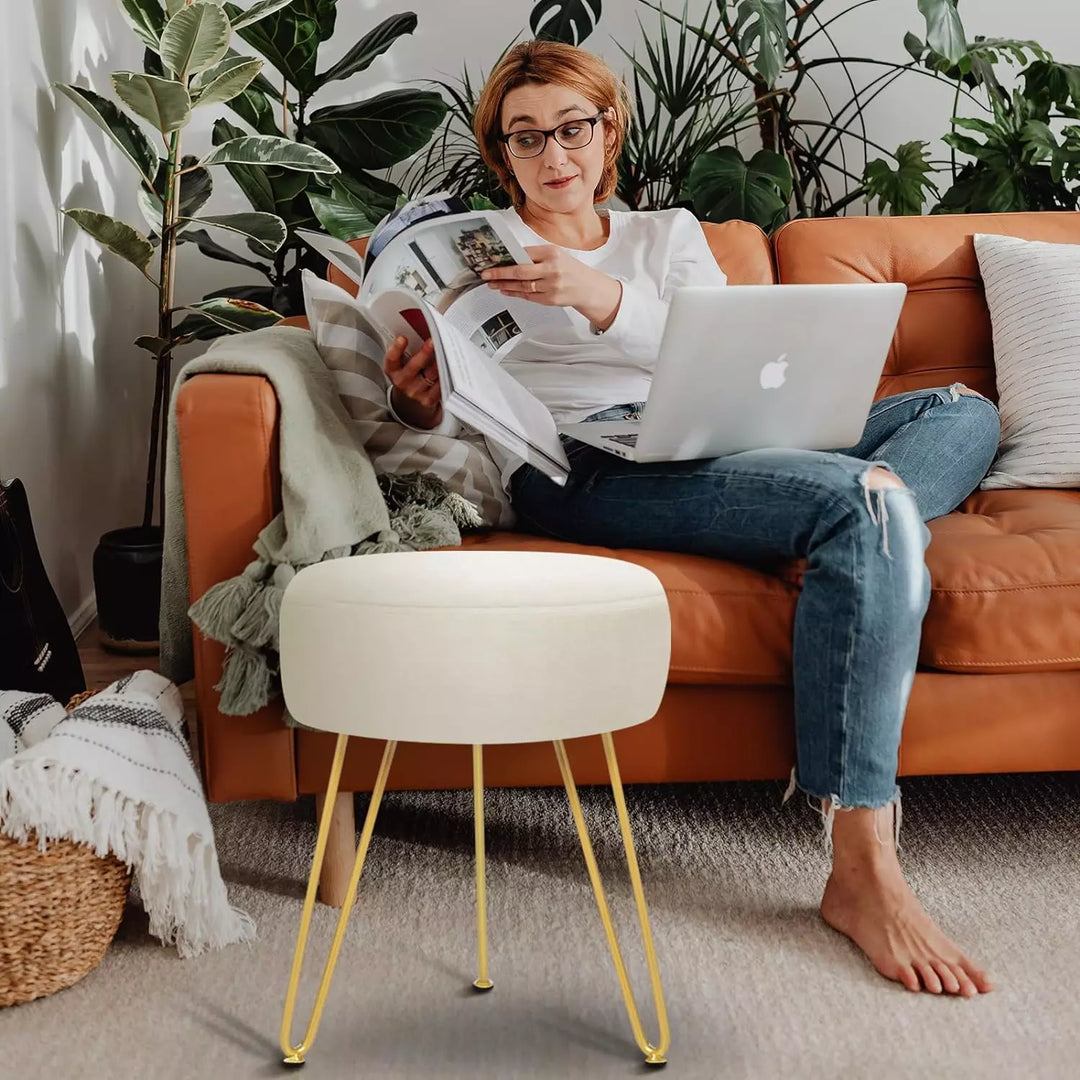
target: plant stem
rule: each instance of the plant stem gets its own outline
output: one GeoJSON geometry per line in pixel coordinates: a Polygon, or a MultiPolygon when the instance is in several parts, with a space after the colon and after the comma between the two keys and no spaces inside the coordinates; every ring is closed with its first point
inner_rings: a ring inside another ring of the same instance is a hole
{"type": "Polygon", "coordinates": [[[294,128],[294,137],[297,142],[303,142],[305,131],[305,113],[308,100],[307,96],[301,92],[299,96],[294,128]]]}
{"type": "MultiPolygon", "coordinates": [[[[150,526],[153,518],[155,481],[157,477],[159,442],[161,455],[161,468],[164,469],[167,435],[164,422],[168,393],[167,379],[171,364],[172,338],[172,310],[173,305],[180,189],[178,166],[180,159],[180,131],[176,130],[170,137],[166,170],[166,185],[162,200],[161,253],[158,307],[158,337],[168,343],[156,357],[155,391],[152,409],[151,429],[143,519],[143,526],[150,526]]],[[[161,524],[164,524],[164,493],[162,484],[161,524]]]]}

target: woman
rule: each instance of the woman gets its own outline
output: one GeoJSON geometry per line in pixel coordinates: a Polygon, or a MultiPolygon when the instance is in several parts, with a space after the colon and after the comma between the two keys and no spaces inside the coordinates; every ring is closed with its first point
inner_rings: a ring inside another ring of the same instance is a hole
{"type": "MultiPolygon", "coordinates": [[[[946,389],[911,392],[876,402],[859,445],[834,452],[764,449],[713,459],[638,465],[566,438],[573,475],[563,488],[520,460],[504,460],[504,478],[523,528],[586,544],[676,550],[741,561],[801,557],[808,559],[795,619],[793,665],[798,760],[788,795],[798,786],[819,803],[832,853],[832,869],[820,907],[825,921],[854,940],[881,973],[910,989],[969,996],[990,990],[990,980],[931,922],[902,876],[895,847],[901,811],[896,772],[902,722],[914,674],[930,579],[923,557],[930,535],[923,521],[950,512],[977,486],[995,456],[1000,422],[993,403],[958,384],[946,389]]],[[[672,288],[684,284],[724,284],[699,224],[686,209],[632,213],[596,209],[614,190],[618,157],[629,119],[625,87],[601,60],[569,45],[532,41],[515,46],[495,68],[478,102],[474,125],[483,156],[513,198],[514,208],[502,212],[535,262],[484,272],[490,287],[508,295],[569,309],[574,328],[518,344],[504,365],[549,407],[558,422],[628,417],[645,401],[672,288]]],[[[400,338],[385,354],[393,406],[401,419],[419,428],[453,431],[456,423],[443,417],[430,341],[409,357],[400,338]]]]}

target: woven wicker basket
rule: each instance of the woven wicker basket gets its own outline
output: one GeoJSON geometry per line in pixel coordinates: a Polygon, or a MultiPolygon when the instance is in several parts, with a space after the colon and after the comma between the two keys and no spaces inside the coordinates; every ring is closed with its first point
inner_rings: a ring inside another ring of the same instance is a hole
{"type": "MultiPolygon", "coordinates": [[[[128,894],[130,875],[122,862],[114,856],[98,857],[90,847],[64,840],[50,842],[42,853],[32,835],[25,845],[0,834],[0,1007],[34,1000],[75,984],[99,963],[118,929],[128,894]]],[[[88,696],[90,692],[75,697],[68,705],[69,711],[88,696]]]]}

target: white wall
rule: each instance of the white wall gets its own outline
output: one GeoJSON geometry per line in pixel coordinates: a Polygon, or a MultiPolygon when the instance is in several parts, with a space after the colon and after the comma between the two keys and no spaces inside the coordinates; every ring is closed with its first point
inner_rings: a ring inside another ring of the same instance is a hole
{"type": "MultiPolygon", "coordinates": [[[[7,253],[0,290],[0,469],[27,482],[43,556],[68,614],[76,618],[92,599],[90,556],[101,531],[139,521],[153,372],[145,355],[130,344],[135,336],[154,331],[153,294],[141,276],[58,220],[57,205],[87,205],[140,223],[133,205],[131,171],[101,133],[89,130],[66,100],[54,104],[50,81],[81,82],[109,95],[108,72],[122,67],[140,69],[141,49],[111,0],[8,0],[0,48],[8,85],[0,101],[0,237],[7,253]]],[[[420,17],[416,34],[400,40],[363,75],[329,85],[313,105],[340,102],[425,78],[457,78],[466,62],[474,75],[488,70],[501,49],[526,27],[533,0],[474,0],[451,5],[442,0],[341,0],[336,37],[325,45],[319,68],[330,66],[364,33],[390,14],[411,9],[420,17]]],[[[1038,39],[1064,61],[1080,62],[1080,26],[1072,0],[964,0],[962,11],[969,34],[1038,39]]],[[[869,108],[872,136],[888,147],[945,132],[951,101],[945,87],[908,77],[869,108]]],[[[903,61],[902,37],[907,29],[923,36],[916,0],[876,0],[832,24],[842,51],[903,61]]],[[[630,50],[641,43],[636,19],[652,29],[660,16],[633,0],[603,0],[602,22],[584,45],[624,72],[628,67],[613,38],[630,50]]],[[[217,286],[260,281],[256,274],[205,259],[185,246],[179,262],[178,301],[193,300],[217,286]]],[[[208,213],[246,207],[227,175],[220,170],[208,213]]],[[[216,110],[206,110],[185,136],[187,150],[205,149],[216,110]]],[[[842,89],[837,71],[825,84],[829,94],[842,89]]],[[[691,0],[691,15],[708,10],[708,0],[691,0]]],[[[834,0],[825,9],[837,12],[851,0],[834,0]]]]}
{"type": "Polygon", "coordinates": [[[139,50],[127,48],[128,28],[110,0],[76,4],[73,0],[24,0],[6,5],[0,47],[6,86],[0,101],[0,234],[5,255],[0,286],[0,469],[5,477],[18,476],[26,483],[42,555],[68,616],[77,622],[92,612],[91,555],[99,535],[109,528],[137,522],[140,513],[139,464],[143,459],[151,382],[143,359],[130,344],[153,296],[135,270],[100,252],[59,216],[58,205],[85,205],[126,215],[133,201],[127,175],[107,148],[104,133],[89,134],[66,101],[55,106],[51,82],[80,80],[102,90],[118,49],[127,63],[138,62],[139,50]]]}

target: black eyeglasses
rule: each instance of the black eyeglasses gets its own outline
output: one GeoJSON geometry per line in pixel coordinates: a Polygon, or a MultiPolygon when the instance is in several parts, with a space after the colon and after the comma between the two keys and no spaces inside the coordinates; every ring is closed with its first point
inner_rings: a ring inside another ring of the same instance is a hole
{"type": "Polygon", "coordinates": [[[601,109],[595,116],[571,120],[547,131],[530,129],[515,131],[498,137],[500,141],[506,144],[512,155],[518,158],[531,158],[543,153],[549,137],[554,136],[559,145],[568,149],[578,149],[588,145],[593,139],[595,126],[604,116],[606,109],[601,109]]]}

